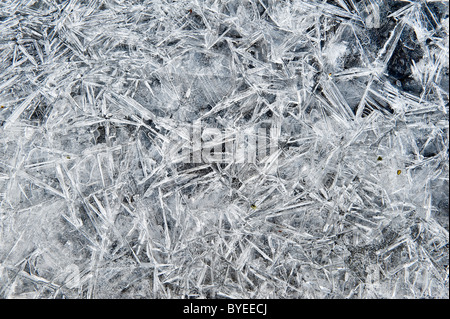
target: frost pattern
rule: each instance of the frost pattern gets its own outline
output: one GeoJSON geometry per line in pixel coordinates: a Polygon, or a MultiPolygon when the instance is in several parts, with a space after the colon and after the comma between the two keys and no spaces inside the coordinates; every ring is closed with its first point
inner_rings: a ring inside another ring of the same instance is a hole
{"type": "Polygon", "coordinates": [[[77,1],[3,0],[0,9],[0,298],[448,298],[449,180],[448,149],[449,76],[448,1],[339,0],[283,1],[266,0],[146,1],[105,0],[77,1]],[[242,130],[261,124],[279,128],[277,167],[264,163],[182,164],[178,157],[188,124],[200,119],[210,128],[242,130]]]}

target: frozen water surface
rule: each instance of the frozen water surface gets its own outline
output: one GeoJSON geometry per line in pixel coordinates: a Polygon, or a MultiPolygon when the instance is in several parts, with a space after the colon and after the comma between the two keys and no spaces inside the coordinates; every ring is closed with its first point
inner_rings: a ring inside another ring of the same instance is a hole
{"type": "Polygon", "coordinates": [[[0,298],[448,298],[449,182],[448,142],[449,134],[449,32],[448,1],[340,0],[285,1],[263,0],[153,1],[95,0],[87,1],[4,0],[0,4],[0,298]],[[211,141],[215,131],[225,132],[225,139],[237,147],[232,161],[187,163],[180,157],[195,131],[191,124],[202,120],[203,142],[211,141]],[[270,128],[271,156],[242,159],[256,138],[254,128],[270,128]]]}

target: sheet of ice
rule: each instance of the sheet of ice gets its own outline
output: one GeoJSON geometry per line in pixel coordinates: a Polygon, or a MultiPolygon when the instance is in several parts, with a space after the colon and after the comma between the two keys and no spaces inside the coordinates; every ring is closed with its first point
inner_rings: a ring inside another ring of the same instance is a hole
{"type": "Polygon", "coordinates": [[[339,1],[212,0],[194,1],[143,0],[39,1],[3,0],[0,9],[0,298],[448,298],[449,76],[448,1],[343,0],[339,1]],[[214,164],[212,160],[185,164],[182,155],[187,146],[200,147],[191,137],[199,120],[212,149],[213,132],[225,132],[227,147],[240,140],[234,161],[214,164]],[[238,150],[250,149],[257,138],[254,132],[270,127],[266,142],[271,155],[262,160],[238,150]],[[250,132],[251,139],[240,138],[240,132],[250,132]]]}

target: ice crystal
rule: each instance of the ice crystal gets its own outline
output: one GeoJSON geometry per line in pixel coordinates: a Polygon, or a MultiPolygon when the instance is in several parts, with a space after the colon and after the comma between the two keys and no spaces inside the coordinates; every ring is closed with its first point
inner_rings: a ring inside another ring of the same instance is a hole
{"type": "Polygon", "coordinates": [[[449,76],[448,1],[342,0],[331,1],[219,0],[178,1],[162,0],[92,0],[88,1],[4,0],[0,5],[0,298],[448,298],[449,76]],[[213,136],[219,130],[235,148],[233,161],[188,163],[181,158],[187,144],[193,152],[203,141],[214,147],[213,136]],[[263,160],[257,156],[242,160],[255,139],[254,128],[270,128],[267,147],[274,151],[263,160]],[[189,142],[201,120],[202,140],[189,142]]]}

